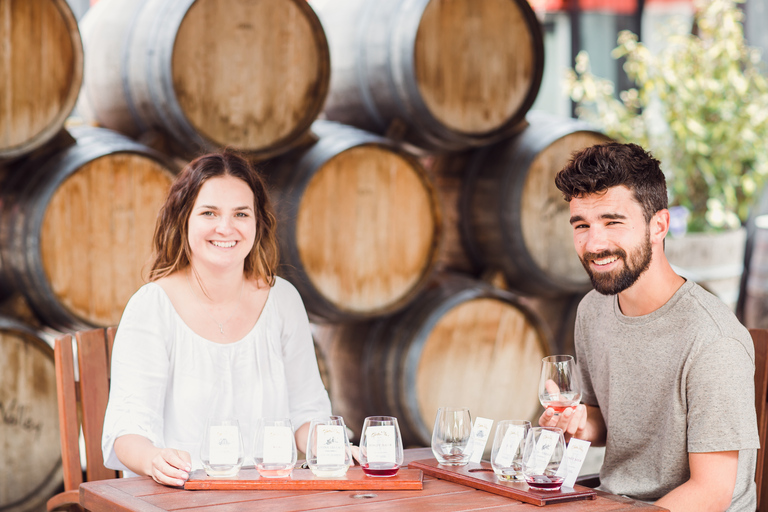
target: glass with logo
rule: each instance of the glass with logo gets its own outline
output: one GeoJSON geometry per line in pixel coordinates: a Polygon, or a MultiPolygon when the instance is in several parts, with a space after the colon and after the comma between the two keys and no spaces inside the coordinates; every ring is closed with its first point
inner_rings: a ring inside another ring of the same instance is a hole
{"type": "Polygon", "coordinates": [[[290,476],[297,460],[297,451],[291,419],[283,418],[272,419],[262,418],[257,421],[254,443],[254,462],[259,475],[266,478],[284,478],[290,476]]]}
{"type": "Polygon", "coordinates": [[[351,448],[343,418],[339,416],[328,416],[320,418],[315,418],[311,420],[306,450],[307,463],[313,474],[319,477],[340,477],[345,475],[352,462],[351,448]]]}
{"type": "Polygon", "coordinates": [[[207,419],[201,444],[201,461],[208,476],[219,477],[228,477],[236,475],[243,464],[244,454],[243,442],[238,420],[233,418],[216,418],[207,419]]]}
{"type": "Polygon", "coordinates": [[[380,477],[387,477],[396,475],[399,468],[403,463],[403,445],[397,419],[390,416],[374,416],[365,418],[360,440],[359,455],[361,466],[364,473],[369,476],[380,477]]]}

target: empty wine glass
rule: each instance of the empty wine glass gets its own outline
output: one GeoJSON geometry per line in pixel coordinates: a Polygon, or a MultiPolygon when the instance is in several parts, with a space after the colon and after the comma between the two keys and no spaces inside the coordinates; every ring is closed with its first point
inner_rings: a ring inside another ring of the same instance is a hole
{"type": "Polygon", "coordinates": [[[206,422],[201,445],[201,460],[207,475],[217,477],[227,477],[237,475],[242,465],[244,457],[244,451],[241,433],[238,421],[232,418],[209,418],[206,422]]]}
{"type": "Polygon", "coordinates": [[[469,409],[452,407],[440,407],[437,413],[433,430],[431,445],[434,456],[441,465],[467,465],[472,454],[473,444],[471,436],[472,432],[472,424],[469,409]]]}
{"type": "Polygon", "coordinates": [[[314,475],[321,477],[339,477],[345,475],[352,461],[351,449],[344,421],[341,416],[326,416],[328,417],[316,418],[311,420],[306,450],[306,457],[308,465],[314,475]]]}
{"type": "Polygon", "coordinates": [[[581,395],[581,390],[573,356],[567,355],[556,355],[543,358],[539,386],[539,399],[544,408],[553,408],[556,414],[561,414],[567,407],[575,407],[580,403],[581,395]]]}
{"type": "Polygon", "coordinates": [[[531,427],[531,422],[524,420],[504,420],[498,422],[491,453],[491,465],[498,479],[502,481],[524,480],[522,469],[523,452],[527,435],[531,427]]]}
{"type": "Polygon", "coordinates": [[[527,484],[532,488],[540,490],[553,491],[559,490],[567,472],[567,459],[565,455],[566,447],[562,429],[555,427],[531,427],[528,433],[523,450],[523,457],[522,470],[527,484]]]}
{"type": "Polygon", "coordinates": [[[403,463],[403,446],[397,419],[389,416],[375,416],[365,418],[361,434],[359,449],[359,456],[362,469],[366,475],[373,476],[387,477],[396,475],[399,468],[403,463]]]}
{"type": "Polygon", "coordinates": [[[254,445],[254,461],[259,475],[268,478],[282,478],[290,475],[297,461],[297,452],[293,428],[290,419],[285,418],[275,419],[262,419],[257,421],[254,445]]]}

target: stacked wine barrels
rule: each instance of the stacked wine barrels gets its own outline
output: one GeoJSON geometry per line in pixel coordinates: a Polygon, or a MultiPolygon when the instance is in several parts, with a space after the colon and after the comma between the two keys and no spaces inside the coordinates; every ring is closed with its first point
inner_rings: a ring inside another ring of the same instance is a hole
{"type": "MultiPolygon", "coordinates": [[[[400,418],[407,445],[425,445],[437,406],[465,405],[475,414],[495,419],[536,417],[539,408],[536,390],[540,358],[556,351],[571,351],[574,308],[589,285],[571,246],[566,204],[554,188],[553,177],[575,150],[607,139],[581,122],[529,113],[542,79],[544,53],[541,27],[526,0],[109,0],[96,3],[77,26],[64,0],[0,0],[3,45],[0,108],[0,313],[19,324],[0,337],[0,353],[15,354],[2,360],[0,398],[5,417],[31,415],[0,425],[3,443],[28,442],[22,425],[39,425],[48,437],[55,400],[49,397],[52,368],[40,334],[117,324],[124,305],[146,276],[156,215],[179,165],[199,154],[227,147],[245,153],[265,171],[277,207],[282,274],[299,289],[313,324],[318,358],[335,409],[357,433],[366,414],[391,414],[400,418]],[[77,115],[64,126],[77,98],[77,115]]],[[[0,474],[32,475],[23,465],[33,464],[42,480],[0,487],[0,507],[30,508],[27,487],[44,494],[57,477],[55,463],[31,458],[0,463],[0,474]]]]}

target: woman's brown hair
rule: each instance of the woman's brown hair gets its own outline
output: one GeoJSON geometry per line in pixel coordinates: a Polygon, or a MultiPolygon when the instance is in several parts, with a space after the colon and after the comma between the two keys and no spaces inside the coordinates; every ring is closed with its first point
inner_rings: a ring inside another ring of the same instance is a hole
{"type": "Polygon", "coordinates": [[[190,266],[191,249],[188,238],[188,224],[192,209],[202,186],[208,179],[224,176],[232,176],[245,182],[253,192],[256,233],[253,247],[244,263],[244,273],[247,278],[263,278],[270,286],[274,285],[276,269],[279,262],[279,255],[276,234],[276,221],[267,192],[264,179],[248,160],[232,151],[207,154],[194,159],[181,172],[172,185],[165,202],[158,215],[153,241],[154,259],[149,275],[149,280],[154,281],[190,266]]]}

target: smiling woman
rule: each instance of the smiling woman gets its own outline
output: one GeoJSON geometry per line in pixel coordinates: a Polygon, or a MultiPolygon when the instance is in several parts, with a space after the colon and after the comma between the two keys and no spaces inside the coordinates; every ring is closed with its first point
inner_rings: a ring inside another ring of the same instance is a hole
{"type": "Polygon", "coordinates": [[[278,257],[274,217],[262,177],[245,159],[231,152],[204,155],[191,162],[176,179],[159,214],[154,239],[155,258],[148,283],[134,295],[125,310],[116,335],[112,359],[112,378],[102,444],[107,467],[154,478],[165,485],[182,485],[192,469],[202,468],[201,442],[208,417],[237,419],[244,439],[253,440],[253,427],[257,418],[289,418],[294,426],[297,446],[304,447],[310,419],[331,414],[330,403],[320,377],[306,312],[295,287],[275,275],[278,257]]]}

